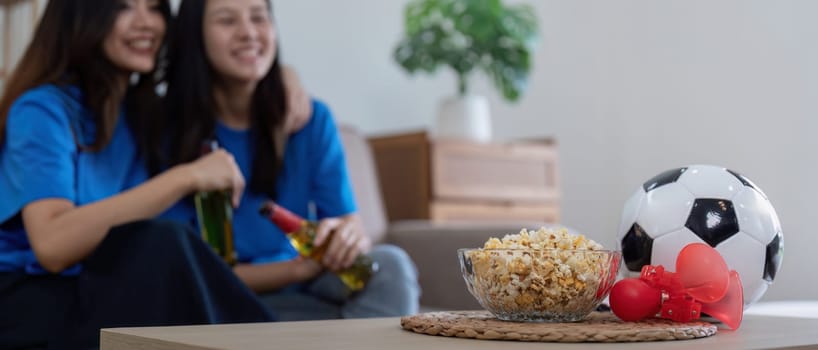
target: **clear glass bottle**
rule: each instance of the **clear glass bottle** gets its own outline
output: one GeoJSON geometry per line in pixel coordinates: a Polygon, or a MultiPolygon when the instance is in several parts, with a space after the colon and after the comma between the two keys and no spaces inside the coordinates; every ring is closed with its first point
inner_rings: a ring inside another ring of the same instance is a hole
{"type": "MultiPolygon", "coordinates": [[[[214,251],[219,256],[228,264],[232,266],[235,265],[237,259],[233,243],[233,227],[232,223],[233,211],[231,200],[231,194],[229,190],[220,190],[218,191],[200,191],[195,194],[194,199],[198,223],[203,239],[214,251]]],[[[214,151],[219,148],[218,143],[214,140],[210,140],[202,145],[202,153],[203,155],[214,151]]]]}
{"type": "MultiPolygon", "coordinates": [[[[308,257],[320,262],[333,236],[330,236],[322,246],[315,247],[313,243],[317,233],[318,223],[304,219],[273,202],[266,202],[259,212],[270,220],[286,233],[293,247],[303,256],[308,257]]],[[[361,290],[378,270],[378,265],[372,258],[365,254],[359,254],[350,267],[335,272],[344,284],[353,292],[361,290]]]]}

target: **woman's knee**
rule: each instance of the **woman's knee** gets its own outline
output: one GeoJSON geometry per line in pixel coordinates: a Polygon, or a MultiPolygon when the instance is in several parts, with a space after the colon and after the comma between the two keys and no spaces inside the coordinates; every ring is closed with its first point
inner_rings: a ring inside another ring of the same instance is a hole
{"type": "Polygon", "coordinates": [[[376,245],[372,250],[369,255],[379,264],[379,273],[387,274],[393,277],[400,277],[413,282],[417,281],[417,269],[410,257],[402,248],[392,245],[376,245]]]}
{"type": "Polygon", "coordinates": [[[378,245],[370,252],[370,256],[379,264],[379,270],[374,276],[367,288],[355,302],[345,305],[344,310],[345,317],[395,316],[413,314],[417,312],[421,291],[417,279],[417,270],[411,259],[403,249],[392,245],[378,245]]]}
{"type": "Polygon", "coordinates": [[[139,221],[115,227],[111,233],[114,234],[125,234],[136,235],[147,240],[151,239],[168,240],[188,239],[195,235],[194,231],[188,226],[172,221],[155,219],[153,220],[147,220],[139,221]]]}
{"type": "Polygon", "coordinates": [[[188,246],[192,240],[201,240],[190,227],[176,222],[165,220],[144,220],[115,227],[110,231],[108,236],[102,246],[122,246],[131,251],[140,251],[144,249],[159,253],[165,250],[169,250],[173,251],[178,250],[180,246],[188,246]]]}

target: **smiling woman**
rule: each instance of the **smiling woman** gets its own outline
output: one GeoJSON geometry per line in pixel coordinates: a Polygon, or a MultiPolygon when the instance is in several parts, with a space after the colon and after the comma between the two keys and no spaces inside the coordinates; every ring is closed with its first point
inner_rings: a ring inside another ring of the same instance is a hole
{"type": "Polygon", "coordinates": [[[218,70],[220,79],[222,84],[232,84],[250,81],[257,81],[264,77],[273,63],[276,53],[276,31],[272,21],[270,11],[263,1],[259,1],[245,9],[238,2],[226,0],[209,0],[204,15],[204,41],[206,54],[214,68],[218,70]],[[237,35],[243,38],[235,41],[237,35]],[[246,15],[247,21],[242,17],[246,15]]]}
{"type": "Polygon", "coordinates": [[[153,70],[156,62],[156,57],[166,30],[167,24],[161,14],[158,0],[151,0],[146,3],[148,11],[144,11],[140,7],[123,4],[119,14],[110,32],[103,42],[103,51],[113,64],[128,71],[139,71],[144,72],[153,70]]]}
{"type": "Polygon", "coordinates": [[[97,346],[101,327],[261,321],[273,319],[268,311],[196,234],[184,225],[151,219],[191,192],[232,189],[234,206],[243,192],[244,180],[232,156],[220,150],[199,159],[170,168],[150,179],[142,160],[148,149],[163,142],[147,133],[144,117],[158,113],[159,102],[153,78],[171,14],[167,0],[85,0],[81,1],[50,1],[32,40],[0,101],[0,238],[0,348],[84,348],[97,346]],[[136,83],[128,82],[133,73],[141,76],[136,83]]]}
{"type": "MultiPolygon", "coordinates": [[[[373,246],[364,231],[353,196],[339,134],[329,107],[318,100],[312,100],[312,116],[302,129],[290,135],[282,132],[288,105],[283,86],[283,74],[277,34],[269,0],[208,0],[204,1],[183,1],[177,18],[178,24],[168,72],[169,79],[168,99],[172,126],[168,127],[172,165],[195,159],[202,141],[213,138],[234,155],[239,168],[249,180],[248,188],[233,216],[233,235],[239,263],[233,268],[239,278],[260,295],[265,303],[278,313],[282,320],[392,316],[411,314],[417,311],[419,292],[415,268],[407,254],[398,247],[385,245],[373,246]],[[300,258],[282,231],[257,213],[260,207],[271,199],[302,217],[309,217],[311,205],[319,222],[314,244],[327,249],[320,262],[300,258]],[[381,267],[364,289],[351,295],[332,272],[350,267],[361,252],[367,252],[381,267]]],[[[191,222],[194,216],[192,206],[180,203],[175,219],[191,222]]]]}

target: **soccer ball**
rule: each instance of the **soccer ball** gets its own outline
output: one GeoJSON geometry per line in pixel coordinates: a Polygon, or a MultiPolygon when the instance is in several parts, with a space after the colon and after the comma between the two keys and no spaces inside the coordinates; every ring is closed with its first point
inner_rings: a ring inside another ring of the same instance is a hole
{"type": "Polygon", "coordinates": [[[778,216],[764,193],[750,180],[736,172],[721,167],[706,165],[694,165],[663,172],[644,183],[625,203],[617,238],[628,273],[631,277],[638,276],[643,265],[661,265],[671,271],[675,270],[675,261],[681,249],[688,244],[696,242],[706,243],[715,248],[724,258],[729,268],[738,272],[742,283],[746,307],[760,299],[774,279],[780,266],[783,254],[783,237],[778,216]]]}

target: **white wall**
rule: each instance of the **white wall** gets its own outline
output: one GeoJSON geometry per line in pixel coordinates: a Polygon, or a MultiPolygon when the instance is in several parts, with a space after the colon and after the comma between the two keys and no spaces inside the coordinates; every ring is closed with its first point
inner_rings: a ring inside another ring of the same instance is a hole
{"type": "MultiPolygon", "coordinates": [[[[504,103],[484,80],[477,83],[477,90],[492,97],[495,133],[498,139],[551,136],[560,140],[564,222],[613,247],[623,201],[641,182],[665,169],[695,163],[719,164],[744,173],[764,189],[778,211],[784,229],[786,246],[783,267],[765,299],[818,298],[818,259],[814,256],[818,241],[814,223],[818,190],[815,184],[818,143],[812,136],[818,129],[818,29],[816,1],[679,0],[669,1],[633,0],[573,0],[569,1],[531,0],[542,22],[542,39],[528,94],[516,106],[504,103]]],[[[391,52],[402,31],[402,9],[407,1],[359,0],[276,0],[275,10],[282,38],[284,59],[297,68],[310,91],[331,104],[339,120],[355,124],[371,134],[430,127],[438,99],[454,92],[455,84],[452,74],[409,77],[391,60],[391,52]]]]}
{"type": "Polygon", "coordinates": [[[0,75],[0,91],[1,93],[5,78],[17,63],[20,57],[26,48],[33,33],[34,26],[36,25],[35,20],[42,12],[47,2],[46,0],[35,0],[31,1],[18,2],[0,7],[0,66],[5,72],[6,76],[0,75]],[[8,35],[5,33],[8,28],[8,35]],[[9,23],[7,27],[7,19],[9,23]]]}

